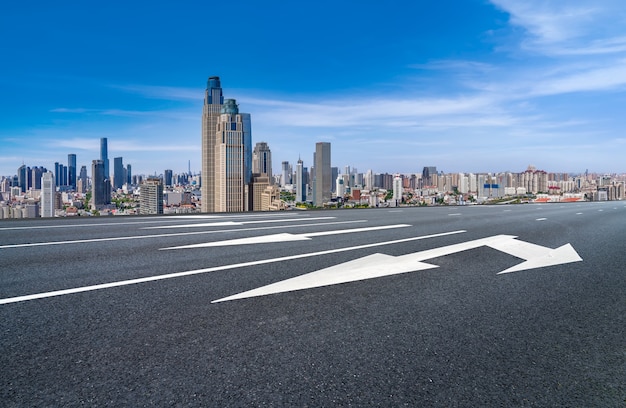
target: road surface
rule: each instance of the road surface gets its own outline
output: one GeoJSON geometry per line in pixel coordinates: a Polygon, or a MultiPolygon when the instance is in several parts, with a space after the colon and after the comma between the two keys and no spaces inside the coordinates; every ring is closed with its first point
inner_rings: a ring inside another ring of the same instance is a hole
{"type": "Polygon", "coordinates": [[[180,216],[17,220],[0,222],[0,406],[430,406],[453,407],[500,406],[588,406],[620,407],[626,405],[626,204],[622,202],[410,208],[180,216]]]}

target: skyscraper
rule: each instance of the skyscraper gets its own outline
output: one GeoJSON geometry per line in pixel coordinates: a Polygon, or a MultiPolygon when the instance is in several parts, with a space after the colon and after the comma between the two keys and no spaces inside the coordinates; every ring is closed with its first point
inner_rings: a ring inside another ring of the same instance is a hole
{"type": "Polygon", "coordinates": [[[101,138],[100,141],[100,159],[103,163],[104,169],[104,178],[109,179],[109,170],[108,149],[108,142],[107,138],[101,138]]]}
{"type": "Polygon", "coordinates": [[[252,172],[256,174],[263,174],[267,175],[271,184],[272,175],[271,152],[267,142],[258,142],[255,146],[253,151],[252,158],[252,172]]]}
{"type": "Polygon", "coordinates": [[[86,192],[87,182],[87,171],[86,166],[81,166],[80,173],[78,178],[77,187],[77,191],[81,193],[85,193],[86,192]]]}
{"type": "Polygon", "coordinates": [[[306,189],[304,173],[303,161],[299,158],[296,165],[296,194],[295,201],[302,203],[306,201],[306,189]]]}
{"type": "Polygon", "coordinates": [[[68,186],[69,186],[71,190],[76,190],[77,180],[77,171],[76,158],[76,154],[68,154],[68,186]]]}
{"type": "Polygon", "coordinates": [[[217,143],[216,136],[217,123],[224,102],[220,80],[216,75],[208,79],[204,102],[202,117],[202,163],[201,186],[202,212],[215,212],[216,168],[215,152],[217,143]]]}
{"type": "Polygon", "coordinates": [[[42,175],[41,180],[41,217],[54,217],[55,213],[55,197],[56,191],[53,174],[51,172],[47,172],[42,175]]]}
{"type": "Polygon", "coordinates": [[[314,162],[315,170],[315,206],[321,206],[330,201],[332,185],[331,172],[331,146],[329,142],[316,142],[315,163],[314,162]]]}
{"type": "Polygon", "coordinates": [[[114,160],[114,179],[113,188],[117,189],[121,188],[125,181],[125,169],[123,165],[123,157],[115,157],[114,160]]]}
{"type": "Polygon", "coordinates": [[[164,172],[164,185],[167,186],[172,186],[173,172],[171,169],[166,169],[164,172]]]}
{"type": "Polygon", "coordinates": [[[105,177],[105,173],[104,162],[101,160],[92,160],[92,209],[97,209],[103,206],[110,204],[111,194],[110,190],[111,186],[109,179],[105,177]]]}
{"type": "Polygon", "coordinates": [[[141,185],[140,192],[140,203],[139,214],[163,214],[163,186],[161,178],[149,178],[141,185]]]}
{"type": "Polygon", "coordinates": [[[250,133],[250,114],[240,113],[235,99],[226,99],[216,125],[215,174],[215,187],[214,212],[239,212],[248,210],[248,188],[251,181],[251,149],[246,147],[246,143],[250,144],[251,138],[250,133]]]}

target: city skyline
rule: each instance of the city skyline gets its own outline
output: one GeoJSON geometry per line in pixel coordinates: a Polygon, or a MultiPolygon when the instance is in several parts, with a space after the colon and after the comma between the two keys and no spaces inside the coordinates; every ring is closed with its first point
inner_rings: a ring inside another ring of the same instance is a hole
{"type": "Polygon", "coordinates": [[[262,5],[244,1],[237,12],[242,24],[234,31],[229,20],[212,19],[213,29],[225,42],[244,45],[225,59],[216,40],[216,50],[206,51],[203,19],[210,14],[229,16],[226,4],[205,5],[195,1],[180,7],[156,3],[151,6],[114,4],[105,9],[89,4],[33,5],[9,4],[0,17],[0,34],[10,39],[0,77],[4,118],[0,127],[0,175],[11,176],[20,165],[52,167],[70,154],[76,154],[78,169],[99,158],[99,138],[108,138],[109,157],[123,157],[136,174],[160,174],[166,169],[185,173],[190,160],[193,173],[201,171],[200,108],[208,75],[219,75],[225,85],[223,93],[237,100],[254,118],[254,142],[264,141],[271,147],[275,174],[282,160],[295,164],[299,158],[310,168],[316,141],[333,143],[333,167],[351,166],[380,173],[420,173],[424,166],[435,166],[445,173],[523,171],[530,164],[547,171],[578,173],[623,173],[626,120],[620,112],[626,93],[626,12],[618,1],[573,1],[563,4],[493,0],[436,4],[395,3],[384,7],[374,2],[295,4],[262,5]],[[115,17],[116,27],[108,24],[115,17]]]}

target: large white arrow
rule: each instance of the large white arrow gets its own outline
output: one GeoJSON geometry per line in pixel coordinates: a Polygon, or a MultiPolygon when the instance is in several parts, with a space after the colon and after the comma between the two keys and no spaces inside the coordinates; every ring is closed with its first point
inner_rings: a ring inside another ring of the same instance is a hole
{"type": "Polygon", "coordinates": [[[525,260],[526,261],[498,273],[499,274],[574,262],[583,261],[571,245],[567,244],[555,249],[517,240],[515,236],[505,235],[498,235],[490,237],[432,249],[396,257],[378,253],[296,277],[213,301],[213,303],[299,290],[350,282],[434,268],[439,266],[421,262],[423,261],[483,246],[487,246],[525,260]]]}

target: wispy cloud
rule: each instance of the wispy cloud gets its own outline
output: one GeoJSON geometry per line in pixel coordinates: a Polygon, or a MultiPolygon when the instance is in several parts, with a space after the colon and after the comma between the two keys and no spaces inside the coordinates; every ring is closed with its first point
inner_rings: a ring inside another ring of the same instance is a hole
{"type": "Polygon", "coordinates": [[[204,96],[203,90],[200,88],[189,88],[165,86],[143,85],[138,84],[130,85],[115,85],[110,85],[111,88],[119,89],[126,92],[136,94],[148,98],[166,100],[191,101],[197,102],[198,100],[202,100],[204,96]]]}

